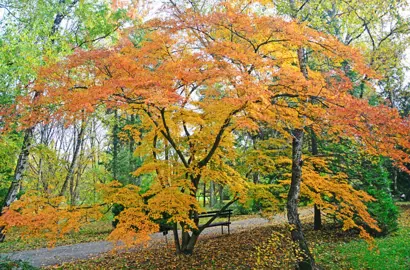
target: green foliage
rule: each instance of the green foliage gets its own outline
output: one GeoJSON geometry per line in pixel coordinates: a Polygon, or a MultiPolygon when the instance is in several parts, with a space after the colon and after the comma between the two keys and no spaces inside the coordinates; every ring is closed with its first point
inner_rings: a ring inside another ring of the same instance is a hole
{"type": "Polygon", "coordinates": [[[6,195],[11,182],[11,180],[14,174],[14,170],[16,162],[18,158],[19,151],[21,146],[22,138],[17,133],[13,133],[6,136],[1,136],[0,139],[0,203],[2,203],[6,195]]]}
{"type": "Polygon", "coordinates": [[[124,210],[124,206],[120,204],[114,203],[116,204],[113,204],[112,208],[112,212],[114,216],[114,218],[112,222],[112,226],[115,228],[117,225],[119,221],[118,220],[117,218],[116,220],[116,216],[117,216],[124,210]]]}
{"type": "Polygon", "coordinates": [[[397,220],[398,218],[398,212],[397,208],[394,203],[393,199],[390,192],[390,188],[391,182],[388,177],[388,173],[383,164],[383,159],[381,159],[378,164],[371,164],[369,170],[363,170],[363,177],[362,186],[359,188],[366,190],[370,195],[374,197],[377,201],[368,203],[368,210],[371,215],[378,221],[379,226],[382,231],[379,233],[374,232],[375,234],[380,235],[384,235],[396,230],[398,226],[397,220]]]}
{"type": "Polygon", "coordinates": [[[369,229],[369,232],[375,235],[385,235],[397,229],[398,212],[393,200],[390,189],[391,183],[388,172],[386,168],[387,164],[387,160],[381,157],[377,158],[371,157],[359,151],[357,147],[351,142],[342,140],[337,144],[330,144],[326,146],[326,150],[334,154],[335,158],[332,160],[331,167],[334,172],[342,172],[347,174],[349,180],[355,189],[363,190],[375,198],[375,201],[367,203],[369,213],[377,220],[379,228],[383,231],[377,232],[369,229]]]}

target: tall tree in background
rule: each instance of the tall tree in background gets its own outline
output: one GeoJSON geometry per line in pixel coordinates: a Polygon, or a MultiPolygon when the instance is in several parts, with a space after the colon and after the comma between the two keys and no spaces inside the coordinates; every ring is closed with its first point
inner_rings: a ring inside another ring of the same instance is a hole
{"type": "MultiPolygon", "coordinates": [[[[0,7],[4,12],[0,22],[2,28],[0,58],[5,65],[0,68],[0,84],[5,91],[1,97],[1,106],[4,107],[15,102],[16,97],[28,95],[34,100],[38,98],[39,92],[30,93],[33,86],[36,82],[37,69],[47,63],[48,64],[71,52],[76,48],[86,48],[92,46],[97,42],[113,35],[120,25],[124,12],[111,12],[108,5],[92,1],[81,1],[75,0],[69,1],[59,0],[54,3],[40,0],[14,1],[10,0],[0,3],[0,7]]],[[[2,202],[1,209],[8,206],[16,200],[22,184],[22,180],[27,171],[30,150],[32,146],[36,125],[26,127],[22,134],[23,139],[21,149],[8,192],[2,202]]]]}
{"type": "MultiPolygon", "coordinates": [[[[388,99],[383,99],[366,85],[367,76],[363,76],[349,70],[349,64],[345,67],[347,75],[354,81],[358,82],[357,86],[352,89],[352,94],[358,97],[368,99],[372,104],[387,103],[401,111],[405,111],[405,105],[406,90],[408,86],[404,79],[403,73],[407,69],[403,60],[409,37],[410,22],[408,16],[402,12],[408,7],[408,3],[404,1],[367,1],[365,6],[359,1],[312,1],[285,0],[276,2],[277,13],[294,17],[314,28],[337,37],[342,42],[347,45],[352,45],[360,47],[366,57],[367,64],[382,77],[377,82],[380,93],[388,99]],[[400,102],[402,95],[404,99],[404,103],[400,102]]],[[[389,166],[393,181],[397,183],[398,168],[389,166]]],[[[319,221],[320,211],[315,207],[315,220],[319,221]]],[[[397,194],[396,183],[392,188],[397,194]]],[[[312,68],[315,64],[313,60],[309,64],[312,68]]],[[[389,193],[389,187],[385,190],[389,193]]],[[[402,174],[407,177],[407,173],[402,174]]]]}

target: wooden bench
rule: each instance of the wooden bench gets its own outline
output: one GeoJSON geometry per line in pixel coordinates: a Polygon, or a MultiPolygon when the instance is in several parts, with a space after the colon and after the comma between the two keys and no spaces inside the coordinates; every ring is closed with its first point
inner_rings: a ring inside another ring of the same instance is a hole
{"type": "MultiPolygon", "coordinates": [[[[217,211],[213,211],[205,212],[198,214],[197,218],[199,219],[204,218],[212,218],[216,216],[219,216],[216,218],[224,218],[228,219],[226,221],[216,222],[212,222],[212,223],[208,225],[204,224],[203,225],[199,225],[199,229],[204,229],[210,227],[214,227],[221,226],[221,230],[222,234],[224,233],[223,228],[224,226],[228,227],[228,234],[230,234],[230,225],[231,223],[230,218],[232,214],[232,209],[227,209],[229,210],[217,211]]],[[[160,227],[160,232],[164,233],[163,234],[163,235],[167,235],[169,230],[173,230],[171,226],[166,224],[161,224],[160,227]]]]}
{"type": "Polygon", "coordinates": [[[228,234],[230,234],[230,225],[231,223],[230,218],[232,214],[232,210],[230,209],[226,210],[220,211],[212,211],[201,213],[198,215],[198,219],[205,218],[212,218],[216,216],[219,216],[216,218],[224,218],[228,219],[226,221],[214,222],[208,225],[204,224],[205,225],[199,225],[199,228],[202,229],[210,227],[214,227],[221,226],[221,231],[223,235],[223,228],[224,226],[228,227],[228,234]]]}

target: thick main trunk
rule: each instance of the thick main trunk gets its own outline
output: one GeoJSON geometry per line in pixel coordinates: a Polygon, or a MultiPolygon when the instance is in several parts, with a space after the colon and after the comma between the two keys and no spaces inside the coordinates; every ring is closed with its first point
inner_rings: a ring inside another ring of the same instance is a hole
{"type": "Polygon", "coordinates": [[[181,243],[179,242],[178,233],[176,224],[173,229],[174,233],[174,238],[176,250],[178,254],[182,254],[189,255],[193,253],[196,244],[200,234],[202,233],[202,231],[215,221],[220,215],[224,211],[238,199],[238,198],[232,200],[221,208],[217,214],[209,219],[205,224],[203,224],[199,228],[199,223],[198,212],[191,211],[190,216],[193,220],[197,228],[191,230],[191,232],[187,231],[185,227],[185,223],[180,223],[182,230],[181,235],[182,235],[181,239],[181,243]]]}
{"type": "Polygon", "coordinates": [[[314,259],[310,252],[306,241],[303,234],[301,223],[299,218],[298,209],[298,204],[300,192],[300,188],[302,176],[302,150],[304,130],[300,129],[296,129],[293,131],[292,152],[292,172],[291,183],[288,195],[287,202],[287,213],[288,221],[291,227],[291,232],[292,240],[297,244],[299,249],[302,253],[298,262],[297,269],[314,269],[315,265],[314,259]]]}
{"type": "Polygon", "coordinates": [[[178,252],[178,250],[176,251],[180,254],[190,255],[193,253],[195,246],[196,243],[199,237],[200,233],[199,231],[193,231],[192,233],[186,232],[188,231],[183,231],[182,234],[182,243],[178,252]]]}

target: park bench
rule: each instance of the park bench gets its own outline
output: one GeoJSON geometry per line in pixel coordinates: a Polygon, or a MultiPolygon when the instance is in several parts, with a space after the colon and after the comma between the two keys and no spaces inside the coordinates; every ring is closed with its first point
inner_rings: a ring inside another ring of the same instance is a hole
{"type": "Polygon", "coordinates": [[[214,222],[208,225],[199,225],[199,229],[203,229],[204,228],[221,226],[221,231],[223,235],[223,228],[225,225],[228,229],[228,234],[230,234],[230,225],[231,223],[230,218],[232,214],[232,210],[230,209],[226,209],[228,210],[218,211],[210,211],[202,213],[201,212],[198,216],[199,219],[204,218],[212,218],[216,216],[219,216],[216,218],[226,218],[226,221],[214,222]]]}
{"type": "MultiPolygon", "coordinates": [[[[226,221],[212,222],[211,224],[207,225],[205,224],[199,225],[199,229],[204,229],[210,227],[214,227],[221,226],[221,231],[223,235],[224,232],[222,227],[226,226],[228,230],[228,234],[230,234],[230,225],[231,223],[230,218],[232,214],[232,209],[227,209],[229,210],[217,211],[211,211],[205,212],[198,214],[197,218],[199,219],[204,218],[212,218],[216,216],[219,216],[216,218],[226,218],[226,221]]],[[[167,235],[169,230],[173,230],[171,226],[166,224],[161,224],[160,228],[160,232],[163,232],[164,235],[167,235]]]]}

